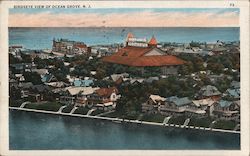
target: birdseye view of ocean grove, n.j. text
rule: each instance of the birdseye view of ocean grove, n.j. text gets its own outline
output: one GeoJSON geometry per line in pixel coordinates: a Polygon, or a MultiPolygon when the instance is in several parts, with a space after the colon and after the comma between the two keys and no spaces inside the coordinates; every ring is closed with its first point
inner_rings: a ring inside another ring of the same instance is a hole
{"type": "Polygon", "coordinates": [[[240,32],[239,19],[240,9],[234,8],[77,8],[56,8],[52,9],[20,8],[10,8],[8,18],[9,54],[9,150],[16,150],[127,150],[241,150],[240,135],[241,131],[240,114],[241,101],[240,90],[240,32]]]}

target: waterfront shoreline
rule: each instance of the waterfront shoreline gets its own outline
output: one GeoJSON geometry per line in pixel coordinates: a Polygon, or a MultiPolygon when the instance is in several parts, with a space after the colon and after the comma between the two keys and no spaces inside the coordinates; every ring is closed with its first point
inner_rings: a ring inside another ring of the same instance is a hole
{"type": "Polygon", "coordinates": [[[50,114],[59,115],[76,117],[87,118],[105,120],[120,123],[124,122],[127,123],[134,123],[138,124],[151,125],[165,127],[172,127],[185,129],[189,129],[200,130],[218,132],[229,133],[240,134],[240,131],[227,130],[221,129],[217,129],[201,127],[191,126],[187,126],[172,124],[168,124],[153,122],[142,121],[136,120],[132,120],[116,118],[105,117],[97,116],[93,116],[77,114],[73,114],[67,113],[50,111],[42,110],[30,109],[26,108],[14,107],[9,107],[10,110],[19,110],[23,111],[41,113],[50,114]]]}

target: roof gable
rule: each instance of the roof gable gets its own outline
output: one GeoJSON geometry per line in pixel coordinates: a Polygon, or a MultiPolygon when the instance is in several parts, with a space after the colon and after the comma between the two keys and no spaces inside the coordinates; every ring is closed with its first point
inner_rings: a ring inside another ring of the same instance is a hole
{"type": "Polygon", "coordinates": [[[96,91],[96,92],[99,96],[108,97],[113,93],[116,93],[117,95],[118,91],[116,87],[111,87],[109,88],[101,88],[97,90],[96,91]]]}
{"type": "Polygon", "coordinates": [[[221,107],[229,107],[232,103],[232,101],[228,101],[223,100],[219,101],[220,108],[221,107]]]}
{"type": "Polygon", "coordinates": [[[155,48],[145,53],[144,56],[158,56],[161,55],[159,56],[164,55],[164,52],[161,50],[157,48],[155,48]]]}
{"type": "Polygon", "coordinates": [[[134,58],[142,56],[146,53],[152,50],[153,48],[146,47],[148,48],[142,47],[137,47],[127,46],[121,49],[119,49],[119,51],[112,56],[121,56],[125,57],[134,58]]]}
{"type": "Polygon", "coordinates": [[[155,37],[153,35],[152,37],[148,43],[150,45],[157,45],[157,41],[155,37]]]}
{"type": "Polygon", "coordinates": [[[168,102],[173,102],[175,105],[180,106],[186,105],[192,103],[192,101],[190,101],[188,97],[186,97],[180,98],[176,96],[172,96],[168,98],[167,99],[168,102]]]}

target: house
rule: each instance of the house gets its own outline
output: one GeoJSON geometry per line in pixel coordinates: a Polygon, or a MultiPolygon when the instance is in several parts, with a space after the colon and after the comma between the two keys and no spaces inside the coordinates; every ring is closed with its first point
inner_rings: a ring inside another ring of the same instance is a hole
{"type": "Polygon", "coordinates": [[[54,75],[50,74],[46,74],[44,75],[40,75],[41,77],[41,81],[44,83],[48,83],[57,81],[57,79],[54,75]]]}
{"type": "Polygon", "coordinates": [[[20,88],[26,90],[24,89],[28,89],[32,87],[33,87],[33,83],[31,82],[22,82],[24,83],[19,83],[18,86],[20,88]]]}
{"type": "Polygon", "coordinates": [[[26,93],[27,97],[27,100],[31,102],[40,102],[44,100],[43,94],[38,93],[34,93],[28,92],[26,93]]]}
{"type": "Polygon", "coordinates": [[[69,84],[64,83],[66,82],[59,81],[57,82],[53,82],[45,83],[45,84],[54,88],[61,88],[69,86],[69,84]]]}
{"type": "Polygon", "coordinates": [[[229,101],[221,100],[216,102],[214,108],[213,115],[219,118],[227,120],[237,120],[239,117],[239,112],[240,108],[239,101],[229,101]]]}
{"type": "Polygon", "coordinates": [[[203,87],[202,87],[199,92],[198,95],[199,99],[210,98],[214,100],[219,100],[221,96],[221,92],[219,91],[218,90],[215,86],[208,85],[203,87]]]}
{"type": "Polygon", "coordinates": [[[229,98],[233,100],[239,100],[240,98],[240,89],[239,88],[237,89],[227,89],[225,93],[224,92],[223,97],[225,97],[229,98]]]}
{"type": "Polygon", "coordinates": [[[31,72],[35,72],[39,74],[40,75],[44,75],[49,74],[49,73],[48,69],[32,69],[31,72]]]}
{"type": "Polygon", "coordinates": [[[118,95],[118,89],[115,87],[111,87],[107,88],[102,88],[95,90],[96,91],[92,94],[90,96],[88,99],[88,107],[92,107],[98,105],[96,104],[102,105],[109,102],[113,103],[112,107],[116,108],[114,107],[116,106],[116,102],[120,97],[120,95],[118,95]]]}
{"type": "Polygon", "coordinates": [[[216,83],[220,80],[223,79],[224,75],[225,74],[221,74],[219,75],[208,75],[208,77],[211,82],[211,83],[215,84],[216,83]]]}
{"type": "Polygon", "coordinates": [[[10,88],[12,86],[17,86],[18,85],[18,81],[14,79],[9,79],[9,84],[10,88]]]}
{"type": "Polygon", "coordinates": [[[223,47],[217,47],[213,49],[212,48],[212,52],[214,53],[214,55],[224,54],[223,53],[227,51],[227,49],[223,47]]]}
{"type": "MultiPolygon", "coordinates": [[[[87,96],[88,96],[94,93],[95,90],[99,89],[98,87],[94,88],[90,87],[79,87],[69,86],[71,87],[66,87],[62,93],[60,97],[60,102],[66,104],[70,104],[83,105],[85,106],[86,102],[87,98],[86,100],[87,96]]],[[[61,93],[61,90],[60,91],[61,93]]]]}
{"type": "Polygon", "coordinates": [[[93,106],[92,102],[93,101],[89,100],[94,93],[95,91],[99,89],[99,87],[91,88],[93,87],[85,87],[78,93],[80,94],[77,94],[75,102],[75,104],[79,106],[84,106],[84,108],[87,104],[90,108],[91,107],[93,106]],[[88,101],[92,101],[91,102],[90,102],[88,101]]]}
{"type": "Polygon", "coordinates": [[[240,82],[236,81],[232,81],[230,85],[232,87],[230,88],[239,89],[240,87],[240,82]]]}
{"type": "Polygon", "coordinates": [[[166,100],[167,99],[158,95],[150,95],[148,100],[144,103],[142,105],[142,111],[143,113],[154,114],[158,113],[158,108],[160,105],[164,105],[166,100]]]}
{"type": "Polygon", "coordinates": [[[24,82],[25,80],[25,76],[24,78],[23,74],[15,74],[15,77],[18,82],[24,82]]]}
{"type": "Polygon", "coordinates": [[[89,53],[91,51],[90,47],[87,47],[87,45],[81,42],[77,42],[79,43],[75,43],[73,46],[74,51],[78,53],[89,53]]]}
{"type": "Polygon", "coordinates": [[[111,87],[109,88],[101,88],[95,91],[95,92],[98,96],[102,98],[102,101],[109,101],[113,102],[117,101],[117,100],[119,97],[118,93],[118,89],[115,87],[111,87]]]}
{"type": "Polygon", "coordinates": [[[147,83],[152,83],[154,81],[158,81],[159,79],[159,77],[150,77],[145,80],[143,81],[147,83]]]}
{"type": "Polygon", "coordinates": [[[139,84],[143,83],[145,79],[141,78],[131,78],[130,80],[130,84],[139,84]]]}
{"type": "Polygon", "coordinates": [[[60,103],[67,104],[75,104],[75,99],[78,93],[79,94],[83,89],[84,91],[84,87],[75,87],[69,86],[71,87],[67,87],[63,90],[65,91],[61,93],[63,94],[60,96],[60,103]]]}
{"type": "Polygon", "coordinates": [[[165,105],[161,105],[159,109],[161,113],[162,114],[167,116],[172,115],[182,115],[184,114],[186,109],[192,102],[188,97],[184,97],[180,98],[176,96],[174,96],[166,98],[166,100],[165,105]]]}
{"type": "Polygon", "coordinates": [[[41,59],[51,59],[55,58],[55,55],[54,57],[52,53],[39,52],[41,53],[37,53],[36,56],[37,57],[41,59]]]}
{"type": "Polygon", "coordinates": [[[15,64],[10,64],[10,70],[14,70],[18,73],[22,73],[27,69],[31,69],[35,67],[31,65],[33,64],[31,63],[19,63],[15,64]]]}
{"type": "Polygon", "coordinates": [[[21,50],[24,48],[21,46],[9,46],[9,54],[12,54],[14,57],[19,59],[20,61],[22,59],[21,54],[21,50]]]}
{"type": "Polygon", "coordinates": [[[214,101],[214,100],[210,98],[205,98],[207,99],[194,100],[192,101],[192,105],[188,106],[191,108],[195,110],[200,110],[204,112],[204,115],[212,116],[212,113],[214,109],[214,103],[217,101],[214,101]]]}
{"type": "Polygon", "coordinates": [[[166,55],[166,53],[157,47],[157,41],[154,35],[148,43],[146,39],[142,39],[134,38],[132,34],[130,33],[127,38],[125,45],[125,47],[120,49],[115,53],[109,56],[103,57],[103,61],[108,63],[119,64],[126,66],[137,67],[135,68],[141,69],[140,70],[143,75],[146,66],[147,67],[152,67],[161,68],[162,74],[166,75],[167,74],[177,74],[177,71],[179,66],[184,64],[185,62],[183,60],[172,55],[166,55]]]}
{"type": "Polygon", "coordinates": [[[121,78],[123,79],[124,78],[128,78],[129,76],[129,74],[127,73],[123,73],[119,74],[114,74],[110,75],[111,79],[115,82],[121,78]]]}

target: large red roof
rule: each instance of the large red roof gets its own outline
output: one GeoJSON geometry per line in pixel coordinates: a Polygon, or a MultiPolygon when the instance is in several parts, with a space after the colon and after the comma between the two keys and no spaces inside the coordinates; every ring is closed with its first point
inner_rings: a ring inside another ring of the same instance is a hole
{"type": "Polygon", "coordinates": [[[151,66],[158,66],[177,65],[181,65],[185,63],[186,62],[180,59],[175,56],[169,55],[159,55],[143,56],[147,53],[154,49],[153,47],[134,47],[128,46],[121,49],[116,53],[110,56],[107,56],[103,58],[103,61],[106,62],[112,63],[125,65],[132,66],[142,67],[151,66]]]}

